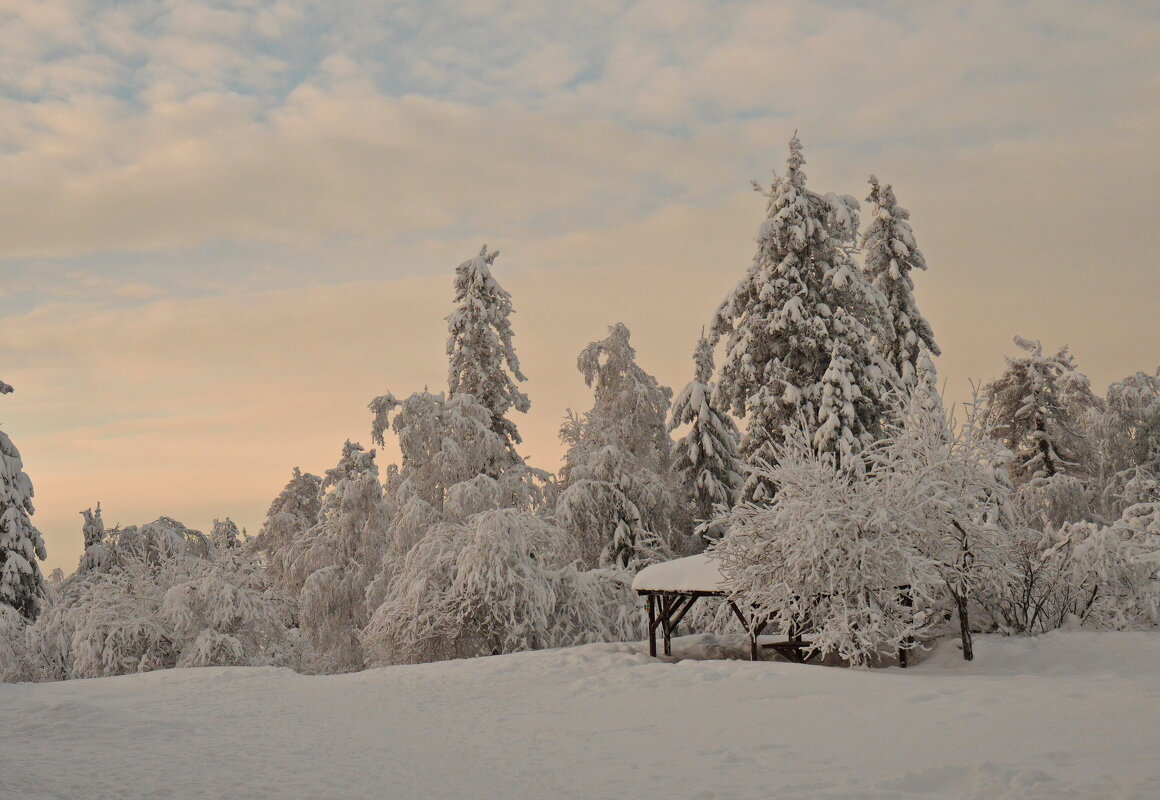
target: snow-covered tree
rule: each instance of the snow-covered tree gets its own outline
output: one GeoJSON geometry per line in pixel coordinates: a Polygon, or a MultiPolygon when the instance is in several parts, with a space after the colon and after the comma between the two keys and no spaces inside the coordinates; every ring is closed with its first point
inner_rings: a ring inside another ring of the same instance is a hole
{"type": "Polygon", "coordinates": [[[1083,474],[1086,470],[1084,455],[1088,445],[1083,439],[1082,416],[1097,403],[1087,377],[1080,372],[1066,346],[1053,356],[1046,356],[1040,343],[1016,337],[1014,343],[1028,355],[1017,358],[1008,358],[1005,373],[982,389],[988,419],[996,434],[1013,453],[1012,476],[1017,486],[1036,478],[1050,478],[1058,474],[1083,474]]]}
{"type": "MultiPolygon", "coordinates": [[[[31,522],[34,507],[32,501],[34,494],[31,481],[24,471],[20,453],[7,435],[0,430],[0,604],[9,605],[27,619],[35,619],[45,594],[44,579],[37,560],[46,559],[46,550],[40,533],[31,522]]],[[[12,387],[0,381],[0,394],[11,393],[12,387]]]]}
{"type": "Polygon", "coordinates": [[[1139,372],[1109,386],[1104,403],[1092,413],[1090,427],[1096,453],[1094,472],[1105,513],[1114,518],[1130,505],[1151,500],[1147,487],[1160,482],[1160,369],[1154,374],[1139,372]]]}
{"type": "Polygon", "coordinates": [[[270,505],[265,522],[250,546],[263,560],[271,586],[283,592],[289,597],[296,598],[303,587],[291,578],[290,564],[295,552],[294,545],[303,535],[317,524],[321,497],[321,478],[295,467],[291,479],[270,505]]]}
{"type": "MultiPolygon", "coordinates": [[[[371,436],[381,445],[388,426],[396,433],[402,458],[398,479],[430,506],[441,512],[449,498],[451,487],[481,476],[499,478],[503,471],[494,468],[504,463],[509,452],[507,440],[493,429],[491,411],[471,394],[463,393],[451,397],[425,391],[413,394],[401,403],[389,394],[375,399],[370,406],[375,418],[371,436]]],[[[517,463],[507,459],[506,468],[522,475],[517,463]]]]}
{"type": "Polygon", "coordinates": [[[755,468],[774,491],[770,500],[741,502],[723,517],[730,533],[712,547],[720,559],[732,598],[745,606],[763,608],[774,630],[807,629],[814,650],[834,654],[856,665],[866,664],[882,649],[895,650],[927,634],[933,622],[932,616],[917,616],[898,587],[907,586],[919,609],[937,604],[941,580],[934,566],[878,507],[879,494],[866,474],[846,470],[813,448],[809,421],[801,418],[770,451],[775,461],[755,468]]]}
{"type": "Polygon", "coordinates": [[[713,405],[713,351],[708,341],[702,336],[694,353],[695,377],[675,399],[672,406],[669,424],[670,432],[685,425],[690,427],[674,448],[673,470],[691,495],[695,517],[706,535],[712,538],[720,537],[720,530],[711,524],[718,508],[726,510],[732,506],[742,482],[737,456],[738,429],[731,417],[713,405]]]}
{"type": "Polygon", "coordinates": [[[513,345],[513,334],[509,318],[513,312],[511,296],[492,276],[491,268],[499,251],[488,251],[485,244],[477,256],[457,266],[455,281],[455,311],[447,317],[449,336],[446,348],[449,359],[448,394],[450,398],[469,393],[490,412],[490,428],[506,440],[512,458],[518,459],[513,448],[522,441],[515,424],[505,416],[510,409],[525,413],[531,408],[528,397],[518,389],[517,381],[525,381],[513,345]]]}
{"type": "Polygon", "coordinates": [[[575,540],[549,521],[519,509],[503,508],[476,513],[461,523],[442,522],[432,527],[407,556],[393,583],[390,597],[377,609],[364,633],[364,645],[373,664],[412,663],[623,639],[638,633],[638,622],[622,612],[635,607],[626,578],[604,570],[581,574],[569,563],[575,556],[575,540]]]}
{"type": "Polygon", "coordinates": [[[937,404],[932,407],[926,387],[919,385],[907,396],[884,438],[867,452],[869,480],[877,499],[877,511],[935,567],[958,620],[964,659],[973,659],[970,607],[1012,584],[1011,549],[1014,508],[1011,499],[1012,490],[1006,470],[1011,453],[993,438],[976,403],[969,404],[967,417],[960,426],[937,404]]]}
{"type": "Polygon", "coordinates": [[[671,391],[637,365],[628,327],[620,323],[610,327],[607,338],[589,344],[578,357],[578,368],[596,396],[593,408],[581,416],[570,413],[561,430],[561,439],[569,446],[561,472],[562,489],[557,499],[556,515],[578,538],[584,563],[635,567],[670,556],[673,548],[692,546],[691,536],[680,530],[683,496],[670,471],[672,444],[665,424],[671,391]]]}
{"type": "MultiPolygon", "coordinates": [[[[849,252],[857,231],[856,202],[851,198],[819,195],[807,189],[801,144],[796,136],[791,140],[785,175],[775,180],[768,194],[768,215],[758,235],[758,249],[751,267],[718,308],[711,327],[711,344],[726,340],[716,393],[735,415],[747,420],[739,454],[751,466],[770,459],[790,422],[802,411],[812,431],[822,431],[813,441],[823,452],[856,454],[878,437],[893,371],[877,351],[871,338],[882,328],[886,308],[881,294],[868,283],[849,252]],[[826,387],[833,387],[843,383],[842,405],[828,407],[822,420],[826,387]]],[[[768,496],[768,488],[754,473],[747,481],[742,495],[758,499],[768,496]]]]}
{"type": "Polygon", "coordinates": [[[927,270],[925,258],[918,248],[909,222],[910,212],[898,204],[891,185],[882,186],[874,175],[869,178],[870,192],[866,200],[870,205],[870,221],[862,240],[865,256],[865,274],[885,298],[888,318],[880,345],[886,359],[894,368],[903,386],[912,387],[921,379],[933,386],[934,381],[933,366],[928,356],[942,354],[935,340],[931,326],[918,309],[913,293],[914,284],[911,274],[913,269],[927,270]]]}
{"type": "Polygon", "coordinates": [[[976,596],[1008,583],[1007,527],[1009,487],[1004,474],[1006,451],[973,418],[957,430],[939,409],[932,411],[918,394],[900,400],[885,437],[863,452],[864,469],[844,469],[814,447],[808,420],[800,419],[775,451],[776,463],[758,468],[777,490],[771,502],[742,502],[726,518],[730,534],[714,546],[736,599],[770,611],[775,624],[808,626],[815,650],[836,653],[855,664],[865,663],[884,647],[890,652],[936,632],[945,612],[958,611],[965,658],[971,658],[969,607],[976,596]]]}
{"type": "Polygon", "coordinates": [[[165,517],[151,524],[111,530],[105,537],[108,557],[98,571],[78,572],[59,586],[54,600],[28,632],[32,670],[27,677],[38,680],[105,676],[180,666],[277,664],[296,665],[286,629],[284,602],[265,588],[260,564],[240,547],[215,549],[207,537],[165,517]]]}
{"type": "Polygon", "coordinates": [[[235,523],[228,517],[224,520],[214,519],[209,539],[217,549],[226,549],[240,547],[242,543],[242,534],[235,523]]]}
{"type": "Polygon", "coordinates": [[[91,508],[80,512],[84,519],[82,530],[84,549],[78,568],[78,572],[86,572],[101,569],[105,562],[107,554],[104,542],[105,530],[100,503],[98,502],[95,511],[91,508]]]}
{"type": "Polygon", "coordinates": [[[289,567],[289,581],[302,587],[299,596],[299,626],[318,656],[318,668],[327,671],[347,671],[363,667],[363,658],[358,636],[368,619],[365,592],[381,561],[386,527],[381,500],[382,493],[374,451],[348,441],[344,446],[338,464],[326,473],[321,483],[322,495],[317,524],[294,542],[289,567]]]}

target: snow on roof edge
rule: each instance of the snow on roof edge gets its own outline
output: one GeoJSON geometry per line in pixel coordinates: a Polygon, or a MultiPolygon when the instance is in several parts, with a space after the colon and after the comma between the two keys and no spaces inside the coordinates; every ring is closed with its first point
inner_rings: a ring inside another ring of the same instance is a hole
{"type": "Polygon", "coordinates": [[[720,561],[710,554],[704,553],[647,566],[635,576],[632,585],[633,591],[722,591],[724,587],[724,578],[720,570],[720,561]]]}

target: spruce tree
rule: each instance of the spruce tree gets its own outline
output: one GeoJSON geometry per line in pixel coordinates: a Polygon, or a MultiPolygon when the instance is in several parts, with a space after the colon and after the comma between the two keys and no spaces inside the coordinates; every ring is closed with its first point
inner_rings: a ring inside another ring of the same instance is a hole
{"type": "MultiPolygon", "coordinates": [[[[44,578],[37,562],[46,558],[46,550],[40,533],[33,525],[30,518],[34,511],[32,500],[34,493],[31,481],[25,472],[19,452],[7,435],[0,430],[0,603],[10,605],[26,619],[35,619],[45,596],[44,578]]],[[[11,393],[12,387],[0,380],[0,394],[11,393]]]]}
{"type": "MultiPolygon", "coordinates": [[[[735,415],[747,421],[739,452],[750,466],[774,459],[774,446],[784,438],[786,427],[802,414],[818,450],[849,460],[880,435],[886,407],[885,395],[895,375],[873,345],[872,336],[882,327],[885,309],[881,294],[871,287],[849,253],[857,227],[853,199],[819,195],[807,189],[801,143],[795,135],[791,140],[785,175],[775,180],[768,194],[768,216],[761,228],[754,263],[718,308],[711,329],[711,345],[725,339],[725,352],[716,393],[735,415]],[[848,384],[841,409],[833,406],[834,387],[848,384]],[[840,425],[834,412],[843,414],[840,425]]],[[[752,499],[768,498],[772,488],[759,477],[748,478],[742,496],[752,499]]]]}
{"type": "Polygon", "coordinates": [[[485,244],[477,256],[457,266],[455,280],[455,310],[446,318],[449,334],[446,349],[449,360],[448,386],[450,398],[467,393],[490,411],[492,429],[504,437],[513,455],[515,446],[522,441],[515,424],[505,416],[511,408],[526,414],[530,407],[529,398],[517,388],[517,383],[525,380],[513,344],[513,333],[509,317],[513,312],[511,296],[492,276],[490,269],[499,251],[488,251],[485,244]]]}
{"type": "Polygon", "coordinates": [[[710,523],[719,508],[727,509],[732,506],[742,482],[736,451],[739,432],[732,418],[714,406],[712,374],[714,368],[712,347],[703,336],[698,342],[694,355],[695,377],[675,399],[672,406],[669,424],[670,432],[683,425],[690,425],[686,435],[677,442],[674,449],[673,468],[677,477],[690,493],[695,517],[704,532],[712,538],[717,536],[710,523]]]}
{"type": "Polygon", "coordinates": [[[882,186],[874,175],[868,180],[871,188],[866,200],[870,205],[870,222],[863,237],[866,276],[886,299],[887,321],[881,343],[884,357],[895,369],[903,386],[909,388],[921,382],[934,383],[933,367],[928,356],[941,354],[930,325],[918,309],[913,293],[914,286],[911,270],[927,270],[925,258],[918,248],[909,222],[910,212],[898,204],[891,185],[882,186]]]}

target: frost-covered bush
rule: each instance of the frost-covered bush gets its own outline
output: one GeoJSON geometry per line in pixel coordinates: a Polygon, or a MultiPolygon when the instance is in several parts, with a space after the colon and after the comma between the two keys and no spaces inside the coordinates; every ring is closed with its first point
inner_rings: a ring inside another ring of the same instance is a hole
{"type": "Polygon", "coordinates": [[[777,490],[770,503],[743,502],[724,518],[730,533],[713,548],[721,556],[731,595],[750,606],[766,609],[775,627],[808,627],[815,651],[836,654],[854,664],[866,664],[882,647],[893,650],[934,633],[950,612],[958,612],[966,657],[971,657],[969,607],[974,598],[1005,582],[1007,574],[1005,514],[1008,488],[1002,472],[1007,454],[972,419],[956,430],[937,404],[916,394],[893,413],[887,437],[863,453],[864,468],[846,469],[815,447],[808,421],[801,420],[773,450],[777,464],[760,466],[761,479],[777,490]]]}
{"type": "Polygon", "coordinates": [[[50,606],[28,633],[34,680],[97,677],[173,667],[283,663],[294,666],[294,654],[286,635],[284,603],[265,588],[261,567],[240,548],[212,549],[201,553],[139,545],[176,542],[170,535],[180,523],[165,520],[135,529],[123,550],[111,549],[116,559],[100,570],[78,573],[63,583],[50,606]]]}
{"type": "Polygon", "coordinates": [[[1069,624],[1105,629],[1145,628],[1160,624],[1160,503],[1148,502],[1130,506],[1119,519],[1107,526],[1089,522],[1071,523],[1044,532],[1027,527],[1014,553],[1018,579],[984,605],[997,629],[1014,633],[1042,633],[1069,624]]]}
{"type": "Polygon", "coordinates": [[[391,583],[389,593],[363,633],[363,643],[373,664],[412,663],[544,648],[604,639],[620,639],[636,613],[627,575],[617,578],[606,572],[582,573],[568,563],[575,555],[573,542],[552,523],[522,510],[507,508],[478,513],[462,523],[438,523],[410,552],[391,583]]]}
{"type": "Polygon", "coordinates": [[[896,526],[889,510],[879,505],[880,495],[868,477],[859,471],[846,471],[811,447],[812,432],[803,423],[772,449],[777,464],[758,466],[759,477],[776,491],[769,503],[743,502],[724,517],[729,533],[712,548],[718,554],[731,596],[745,606],[765,609],[772,630],[808,629],[814,649],[824,654],[833,653],[854,664],[866,664],[882,647],[897,649],[912,639],[929,634],[933,615],[918,616],[905,602],[900,587],[908,584],[920,610],[939,603],[940,576],[931,560],[922,555],[907,534],[896,526]]]}
{"type": "Polygon", "coordinates": [[[0,682],[15,682],[35,679],[36,673],[35,658],[29,642],[29,623],[14,608],[0,603],[0,682]]]}

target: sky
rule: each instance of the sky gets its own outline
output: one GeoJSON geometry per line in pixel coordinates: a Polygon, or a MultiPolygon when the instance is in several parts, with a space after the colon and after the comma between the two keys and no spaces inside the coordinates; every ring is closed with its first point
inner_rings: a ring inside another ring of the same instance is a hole
{"type": "MultiPolygon", "coordinates": [[[[23,453],[52,567],[72,571],[82,550],[80,511],[101,502],[107,524],[141,524],[164,514],[203,530],[227,515],[254,534],[294,466],[319,474],[334,465],[346,438],[370,444],[370,399],[446,385],[445,339],[454,267],[487,244],[500,250],[493,274],[514,296],[516,341],[533,409],[517,419],[531,463],[555,469],[563,451],[555,435],[566,409],[591,405],[574,357],[616,321],[628,324],[643,367],[677,390],[692,377],[692,348],[717,305],[751,262],[765,203],[749,182],[770,183],[795,129],[805,145],[810,188],[865,197],[870,173],[895,187],[931,269],[916,276],[918,300],[945,354],[936,362],[952,402],[1001,371],[1016,334],[1070,349],[1096,388],[1160,362],[1160,6],[1153,2],[879,2],[494,1],[192,0],[0,0],[0,377],[17,390],[0,400],[0,423],[23,453]]],[[[399,458],[389,441],[379,464],[399,458]]]]}

